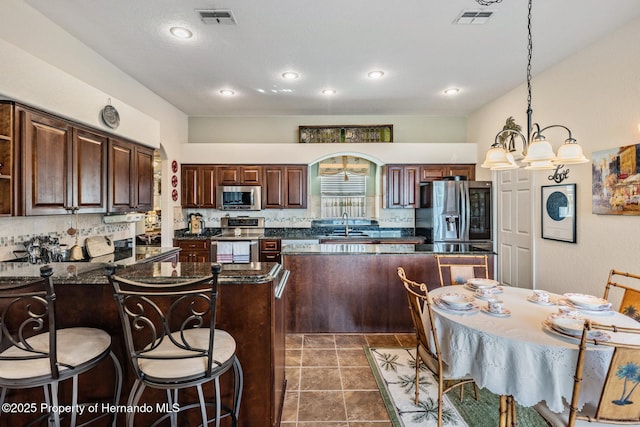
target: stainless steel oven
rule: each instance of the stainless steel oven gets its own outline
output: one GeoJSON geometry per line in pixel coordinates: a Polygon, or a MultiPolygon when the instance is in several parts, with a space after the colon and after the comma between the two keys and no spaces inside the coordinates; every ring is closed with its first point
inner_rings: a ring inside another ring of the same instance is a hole
{"type": "Polygon", "coordinates": [[[260,239],[264,236],[264,218],[260,217],[246,217],[225,217],[221,218],[221,234],[212,237],[211,242],[211,259],[220,263],[231,263],[235,264],[259,262],[260,239]]]}

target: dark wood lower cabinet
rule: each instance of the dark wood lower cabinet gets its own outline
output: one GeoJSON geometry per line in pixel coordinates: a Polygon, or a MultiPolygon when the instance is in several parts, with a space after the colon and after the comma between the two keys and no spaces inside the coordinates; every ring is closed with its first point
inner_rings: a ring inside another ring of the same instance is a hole
{"type": "Polygon", "coordinates": [[[336,254],[286,254],[282,255],[283,266],[291,272],[286,296],[287,306],[287,333],[379,333],[412,332],[413,328],[403,285],[397,275],[397,267],[403,267],[408,278],[428,284],[429,290],[438,287],[440,283],[435,258],[430,254],[336,254]]]}

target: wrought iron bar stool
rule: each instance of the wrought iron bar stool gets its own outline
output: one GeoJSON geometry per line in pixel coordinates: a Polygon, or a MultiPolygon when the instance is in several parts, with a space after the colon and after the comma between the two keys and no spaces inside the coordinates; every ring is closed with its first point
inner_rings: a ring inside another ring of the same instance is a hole
{"type": "MultiPolygon", "coordinates": [[[[0,388],[0,404],[5,403],[8,389],[20,389],[44,387],[44,402],[49,410],[40,418],[48,418],[51,425],[60,426],[61,418],[58,411],[50,410],[60,406],[58,394],[59,385],[63,380],[72,379],[72,397],[71,408],[80,408],[84,403],[78,403],[78,376],[94,368],[110,355],[115,368],[115,390],[112,404],[116,405],[119,401],[122,381],[122,372],[120,363],[111,350],[111,336],[103,330],[85,327],[56,328],[56,296],[52,279],[53,269],[49,266],[43,266],[40,270],[41,279],[29,282],[19,281],[0,283],[0,388]]],[[[107,413],[103,413],[83,425],[87,424],[105,416],[112,416],[111,422],[115,427],[115,415],[107,413]]],[[[69,425],[76,426],[78,411],[72,410],[69,425]]],[[[38,407],[34,409],[33,413],[40,413],[42,407],[38,407]]],[[[12,417],[5,413],[1,417],[12,417]]],[[[17,425],[9,420],[9,425],[17,425]]]]}
{"type": "MultiPolygon", "coordinates": [[[[236,342],[229,333],[215,328],[218,279],[221,266],[214,263],[208,277],[192,278],[167,277],[129,280],[115,274],[115,267],[107,267],[107,273],[118,303],[128,353],[137,377],[129,396],[128,406],[136,407],[146,387],[166,390],[169,411],[160,416],[152,425],[156,425],[169,418],[172,426],[178,425],[178,413],[190,409],[199,408],[203,427],[214,421],[218,427],[221,418],[231,417],[232,425],[236,427],[243,386],[243,376],[241,366],[236,354],[236,342]],[[232,368],[234,387],[232,403],[222,411],[219,377],[232,368]],[[178,398],[178,391],[192,387],[197,388],[198,402],[181,403],[178,398]],[[203,386],[211,381],[214,387],[215,399],[213,403],[205,401],[203,386]],[[210,420],[207,410],[208,405],[215,407],[215,416],[210,420]]],[[[135,413],[129,412],[127,416],[127,426],[134,426],[135,413]]]]}

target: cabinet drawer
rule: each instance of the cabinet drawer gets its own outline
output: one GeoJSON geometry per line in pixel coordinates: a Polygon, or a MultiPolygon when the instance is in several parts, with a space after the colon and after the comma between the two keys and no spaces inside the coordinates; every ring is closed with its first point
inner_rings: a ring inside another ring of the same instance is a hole
{"type": "Polygon", "coordinates": [[[261,242],[261,251],[280,251],[281,245],[281,240],[279,239],[262,239],[261,242]]]}
{"type": "Polygon", "coordinates": [[[210,247],[210,240],[195,240],[187,239],[185,240],[175,240],[174,244],[182,249],[195,249],[208,250],[210,247]]]}

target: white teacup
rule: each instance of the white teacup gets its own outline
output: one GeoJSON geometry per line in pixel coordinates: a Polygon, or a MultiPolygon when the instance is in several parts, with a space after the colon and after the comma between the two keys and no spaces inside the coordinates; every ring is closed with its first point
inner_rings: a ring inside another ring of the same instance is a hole
{"type": "Polygon", "coordinates": [[[541,290],[534,290],[533,293],[533,297],[536,301],[544,303],[548,303],[549,301],[549,294],[547,291],[541,290]]]}
{"type": "Polygon", "coordinates": [[[493,313],[500,314],[504,313],[504,304],[502,300],[493,299],[493,300],[488,301],[488,310],[493,313]]]}
{"type": "Polygon", "coordinates": [[[572,307],[560,305],[558,307],[559,313],[566,316],[574,317],[578,317],[582,314],[578,310],[572,307]]]}
{"type": "Polygon", "coordinates": [[[474,291],[475,296],[482,298],[487,298],[492,296],[493,294],[493,289],[489,288],[479,288],[474,291]]]}

